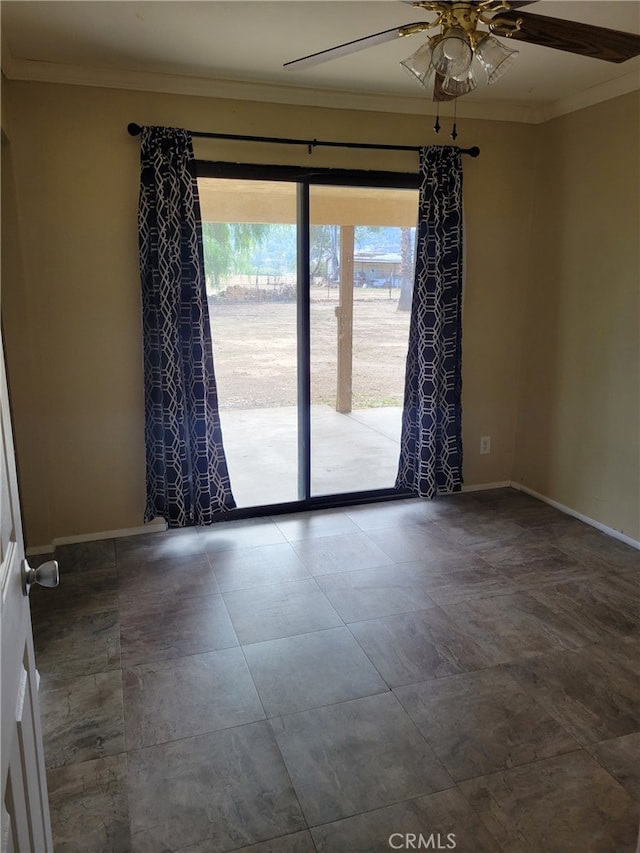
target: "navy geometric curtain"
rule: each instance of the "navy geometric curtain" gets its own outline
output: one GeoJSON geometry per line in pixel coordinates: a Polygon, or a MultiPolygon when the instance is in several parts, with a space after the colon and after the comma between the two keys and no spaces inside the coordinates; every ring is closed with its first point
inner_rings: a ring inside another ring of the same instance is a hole
{"type": "Polygon", "coordinates": [[[143,318],[147,500],[144,521],[163,516],[171,527],[210,524],[221,513],[235,507],[222,442],[205,283],[201,220],[191,136],[186,130],[148,126],[142,130],[141,153],[141,177],[138,218],[143,318]]]}
{"type": "Polygon", "coordinates": [[[421,182],[416,247],[416,264],[406,370],[400,456],[396,488],[410,490],[417,496],[429,498],[462,490],[461,390],[462,282],[463,238],[461,152],[452,146],[431,146],[420,151],[421,182]]]}

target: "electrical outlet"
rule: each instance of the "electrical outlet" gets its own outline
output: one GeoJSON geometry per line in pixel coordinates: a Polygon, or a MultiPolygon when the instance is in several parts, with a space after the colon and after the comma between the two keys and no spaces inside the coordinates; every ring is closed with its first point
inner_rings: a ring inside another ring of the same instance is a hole
{"type": "Polygon", "coordinates": [[[491,450],[491,436],[482,436],[480,440],[480,455],[490,454],[491,450]]]}

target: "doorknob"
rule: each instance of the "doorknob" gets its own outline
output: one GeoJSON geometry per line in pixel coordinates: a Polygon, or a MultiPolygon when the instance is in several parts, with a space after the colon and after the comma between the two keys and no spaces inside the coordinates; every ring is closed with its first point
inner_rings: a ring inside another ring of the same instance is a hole
{"type": "Polygon", "coordinates": [[[36,584],[45,587],[53,588],[58,586],[59,582],[59,569],[57,561],[51,560],[34,569],[30,567],[28,561],[25,559],[22,564],[22,579],[23,591],[25,595],[29,595],[31,587],[36,584]]]}

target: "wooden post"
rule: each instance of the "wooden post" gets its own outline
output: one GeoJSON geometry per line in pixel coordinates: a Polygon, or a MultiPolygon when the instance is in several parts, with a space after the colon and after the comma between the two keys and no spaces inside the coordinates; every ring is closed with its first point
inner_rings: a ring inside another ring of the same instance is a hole
{"type": "Polygon", "coordinates": [[[353,341],[353,316],[354,226],[348,225],[342,225],[340,231],[340,264],[339,305],[336,309],[337,325],[337,383],[336,410],[341,413],[349,413],[352,409],[352,363],[353,341]]]}

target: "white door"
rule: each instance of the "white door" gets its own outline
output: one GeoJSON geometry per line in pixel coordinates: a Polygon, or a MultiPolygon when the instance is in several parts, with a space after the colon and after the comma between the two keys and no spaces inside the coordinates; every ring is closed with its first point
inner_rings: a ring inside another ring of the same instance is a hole
{"type": "Polygon", "coordinates": [[[0,335],[0,565],[1,595],[0,615],[1,635],[0,657],[1,661],[1,748],[2,796],[1,853],[48,853],[53,850],[50,822],[31,622],[28,599],[23,590],[22,576],[24,548],[2,340],[0,335]]]}

